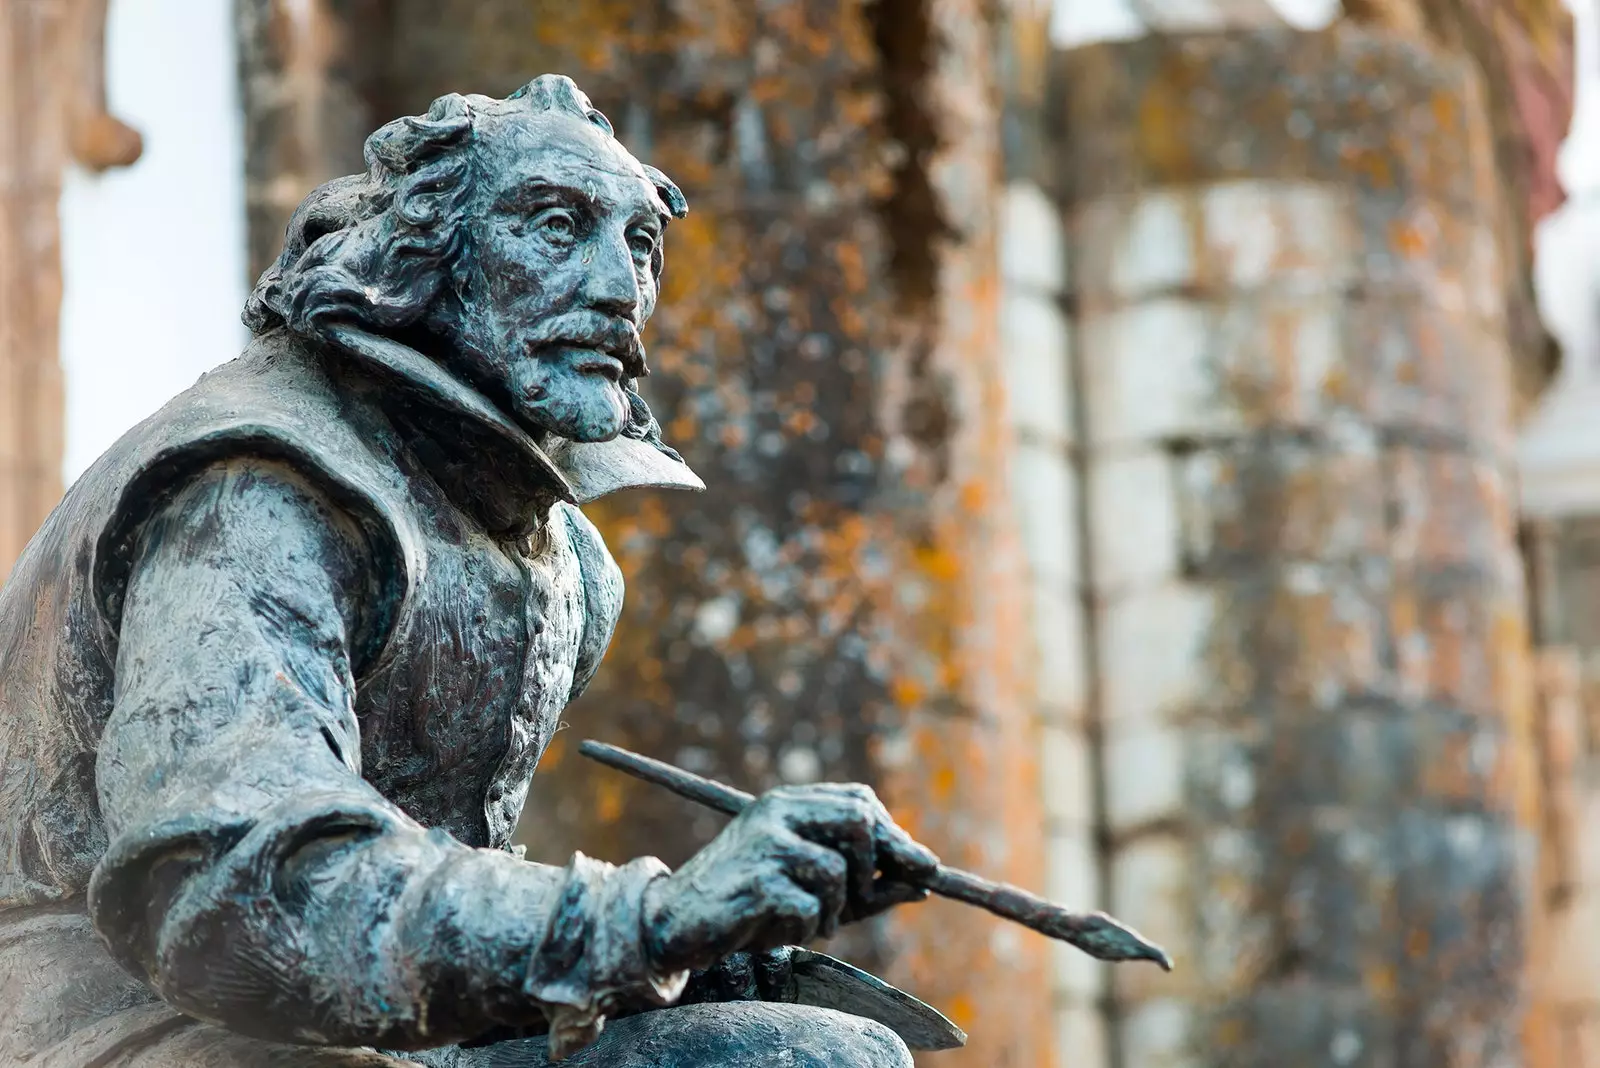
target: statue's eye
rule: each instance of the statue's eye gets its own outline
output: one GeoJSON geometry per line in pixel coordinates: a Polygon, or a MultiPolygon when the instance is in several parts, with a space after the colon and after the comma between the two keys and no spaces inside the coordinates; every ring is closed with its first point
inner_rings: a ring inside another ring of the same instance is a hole
{"type": "Polygon", "coordinates": [[[577,235],[577,221],[571,212],[565,209],[553,208],[540,213],[535,219],[535,226],[541,235],[558,240],[569,240],[577,235]]]}
{"type": "Polygon", "coordinates": [[[648,232],[641,230],[631,232],[628,239],[630,248],[637,260],[648,261],[654,254],[656,247],[656,238],[648,232]]]}

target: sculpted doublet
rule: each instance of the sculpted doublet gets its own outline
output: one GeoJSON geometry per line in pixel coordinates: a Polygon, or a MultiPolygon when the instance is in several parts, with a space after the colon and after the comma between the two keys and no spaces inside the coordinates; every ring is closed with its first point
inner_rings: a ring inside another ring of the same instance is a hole
{"type": "Polygon", "coordinates": [[[915,895],[887,879],[878,902],[843,889],[848,873],[931,871],[932,855],[889,833],[854,835],[881,853],[845,860],[787,828],[888,828],[887,816],[857,793],[764,799],[675,879],[650,857],[616,868],[577,855],[565,868],[527,863],[510,846],[534,770],[565,708],[595,673],[620,613],[623,580],[579,504],[622,487],[701,488],[660,434],[634,384],[647,371],[638,333],[654,306],[665,224],[685,210],[676,186],[617,147],[608,124],[568,80],[542,77],[506,100],[451,96],[372,135],[366,174],[329,183],[308,197],[245,313],[255,336],[247,350],[128,434],[70,489],[0,590],[0,1065],[194,1068],[209,1066],[543,1065],[549,1049],[579,1064],[625,1065],[643,1036],[685,1065],[760,1064],[787,1046],[785,1064],[909,1065],[905,1049],[885,1028],[834,1012],[755,1003],[672,1007],[696,970],[737,949],[768,949],[915,895]]]}

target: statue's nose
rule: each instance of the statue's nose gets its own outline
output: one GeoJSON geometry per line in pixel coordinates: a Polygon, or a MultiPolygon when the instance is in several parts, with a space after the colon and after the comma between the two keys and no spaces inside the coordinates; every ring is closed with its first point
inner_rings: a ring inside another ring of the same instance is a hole
{"type": "Polygon", "coordinates": [[[602,241],[589,263],[584,285],[586,303],[592,308],[612,316],[623,318],[637,325],[640,296],[632,256],[623,239],[602,241]]]}

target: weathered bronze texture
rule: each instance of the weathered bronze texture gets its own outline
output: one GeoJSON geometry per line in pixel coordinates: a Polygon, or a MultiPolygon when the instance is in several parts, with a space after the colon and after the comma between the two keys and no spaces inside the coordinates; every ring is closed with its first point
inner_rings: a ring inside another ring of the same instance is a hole
{"type": "Polygon", "coordinates": [[[618,867],[576,854],[565,867],[526,861],[511,842],[535,768],[567,705],[592,679],[621,610],[622,575],[578,505],[622,487],[703,488],[662,434],[635,385],[648,371],[640,331],[656,306],[665,226],[688,209],[676,185],[622,149],[606,120],[568,78],[544,76],[505,99],[450,94],[368,138],[365,173],[325,183],[304,201],[246,307],[249,348],[124,437],[74,485],[23,553],[0,598],[0,1058],[55,1066],[534,1065],[570,1056],[574,1064],[909,1066],[908,1048],[887,1026],[825,1006],[721,997],[776,950],[923,897],[939,860],[898,826],[866,786],[787,786],[759,797],[675,873],[648,856],[618,867]]]}
{"type": "MultiPolygon", "coordinates": [[[[1014,454],[1006,413],[995,208],[1001,194],[993,5],[981,2],[670,0],[416,0],[379,4],[246,0],[246,93],[253,255],[266,266],[288,213],[281,192],[352,169],[317,146],[338,147],[354,113],[403,114],[457,85],[513,85],[530,69],[572,73],[634,145],[681,183],[695,211],[672,231],[661,311],[651,322],[651,405],[673,443],[713,488],[706,494],[619,493],[585,509],[615,554],[631,589],[606,667],[569,717],[591,735],[756,789],[805,778],[869,783],[900,822],[949,862],[1024,886],[1045,885],[1048,862],[1028,579],[1007,472],[1014,454]]],[[[972,1033],[968,1047],[939,1059],[964,1068],[1048,1064],[1058,1039],[1049,945],[957,903],[938,900],[844,929],[829,948],[919,994],[972,1033]]],[[[716,815],[579,760],[559,733],[541,763],[521,836],[533,858],[561,863],[575,847],[613,861],[651,852],[679,865],[721,828],[716,815]]]]}

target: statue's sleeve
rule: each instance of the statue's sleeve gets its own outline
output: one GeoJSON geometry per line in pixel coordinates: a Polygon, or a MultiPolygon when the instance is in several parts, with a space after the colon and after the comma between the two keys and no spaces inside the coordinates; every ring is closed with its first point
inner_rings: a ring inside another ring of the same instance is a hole
{"type": "Polygon", "coordinates": [[[653,974],[642,949],[640,910],[644,888],[667,869],[649,858],[618,868],[579,856],[566,868],[531,864],[499,851],[471,848],[412,819],[363,779],[351,647],[377,572],[359,528],[293,468],[263,461],[230,461],[201,472],[143,525],[121,614],[114,703],[99,749],[96,782],[111,843],[91,882],[89,912],[117,958],[179,1011],[241,1032],[278,1041],[413,1049],[450,1044],[503,1028],[551,1023],[552,1042],[581,1044],[615,1003],[670,1000],[680,993],[685,976],[653,974]]]}

